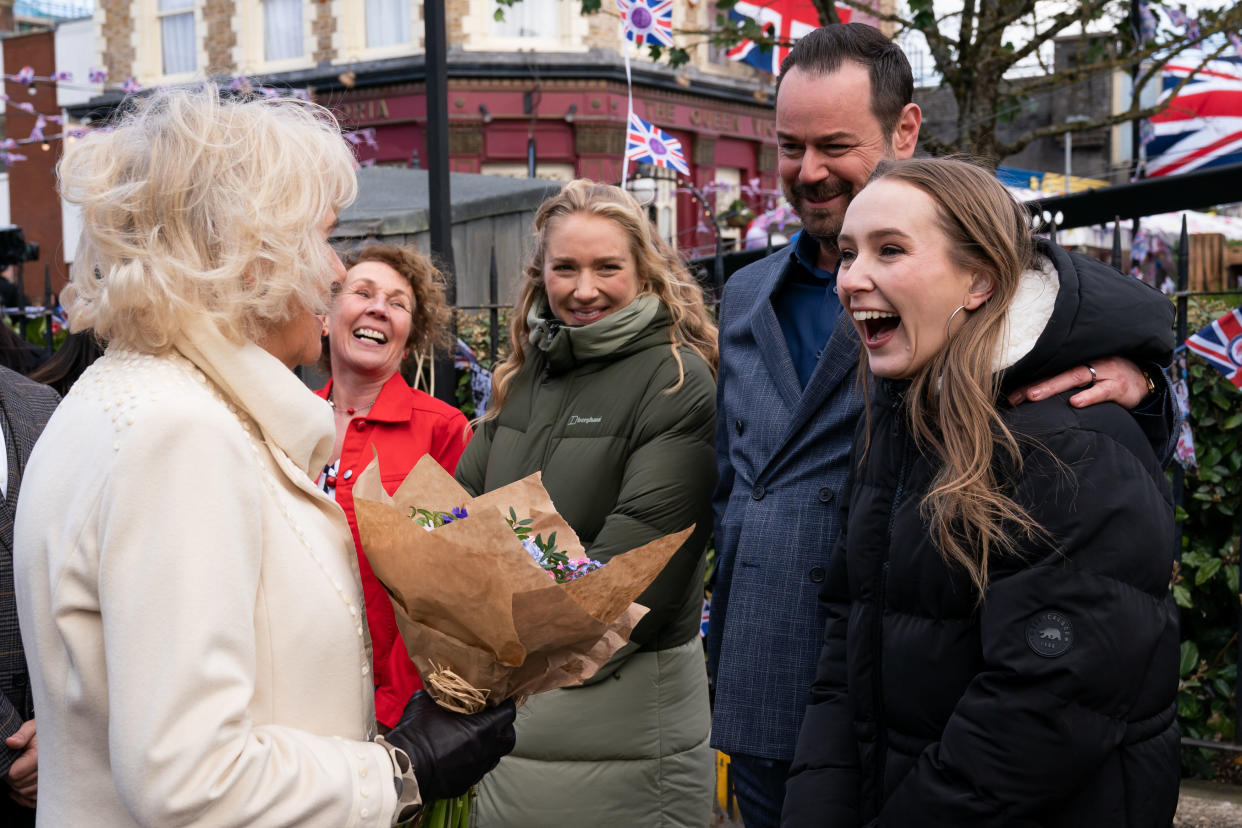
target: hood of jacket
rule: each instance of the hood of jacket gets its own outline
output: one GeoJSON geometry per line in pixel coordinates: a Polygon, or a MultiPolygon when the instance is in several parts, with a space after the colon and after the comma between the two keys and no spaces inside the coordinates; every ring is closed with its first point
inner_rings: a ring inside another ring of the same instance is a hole
{"type": "Polygon", "coordinates": [[[1174,343],[1173,323],[1174,307],[1165,295],[1140,280],[1123,275],[1107,265],[1089,257],[1067,251],[1041,238],[1037,243],[1037,264],[1024,274],[1008,314],[1008,334],[997,355],[997,368],[1004,371],[1002,386],[1006,392],[1027,383],[1052,376],[1089,361],[1110,356],[1123,356],[1137,363],[1147,362],[1167,366],[1171,360],[1174,343]]]}
{"type": "Polygon", "coordinates": [[[672,315],[656,295],[646,294],[638,297],[625,307],[592,324],[580,327],[567,326],[553,316],[546,299],[532,307],[528,317],[530,344],[545,354],[549,368],[554,373],[561,373],[588,362],[604,359],[613,360],[657,344],[669,342],[667,330],[672,315]]]}

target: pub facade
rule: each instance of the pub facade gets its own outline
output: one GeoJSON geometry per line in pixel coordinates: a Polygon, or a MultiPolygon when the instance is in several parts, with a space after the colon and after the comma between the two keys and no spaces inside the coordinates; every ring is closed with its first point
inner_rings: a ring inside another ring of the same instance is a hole
{"type": "MultiPolygon", "coordinates": [[[[644,49],[625,42],[612,2],[600,13],[583,16],[577,0],[523,0],[496,20],[496,0],[447,0],[448,88],[451,171],[567,180],[577,176],[618,184],[626,144],[628,99],[632,91],[635,113],[679,140],[690,172],[627,168],[630,179],[639,173],[661,233],[689,256],[712,250],[718,233],[728,246],[741,232],[722,218],[744,206],[759,212],[778,198],[772,76],[731,61],[702,37],[690,47],[691,63],[675,69],[651,60],[644,49]],[[627,85],[626,50],[632,83],[627,85]]],[[[355,133],[358,158],[363,165],[427,166],[422,3],[409,0],[143,0],[100,0],[96,10],[98,60],[115,88],[70,112],[82,118],[101,117],[123,97],[118,86],[131,77],[144,88],[210,76],[223,80],[244,77],[254,84],[304,90],[336,113],[346,129],[355,133]]],[[[708,0],[686,0],[675,7],[676,30],[708,30],[719,10],[708,0]]]]}

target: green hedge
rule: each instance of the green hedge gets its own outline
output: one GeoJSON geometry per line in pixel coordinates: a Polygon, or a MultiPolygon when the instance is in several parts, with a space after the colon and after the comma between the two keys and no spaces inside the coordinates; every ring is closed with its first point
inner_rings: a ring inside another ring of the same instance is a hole
{"type": "MultiPolygon", "coordinates": [[[[1172,585],[1177,604],[1181,607],[1181,655],[1178,709],[1183,736],[1198,739],[1232,741],[1235,731],[1239,604],[1239,519],[1242,514],[1242,393],[1204,359],[1188,354],[1189,421],[1195,438],[1198,468],[1185,473],[1183,504],[1177,515],[1183,529],[1182,562],[1173,570],[1172,585]]],[[[1232,762],[1232,755],[1214,750],[1191,748],[1183,750],[1183,774],[1205,777],[1232,776],[1224,771],[1232,762]]],[[[1194,333],[1242,302],[1242,296],[1191,299],[1188,331],[1194,333]]]]}

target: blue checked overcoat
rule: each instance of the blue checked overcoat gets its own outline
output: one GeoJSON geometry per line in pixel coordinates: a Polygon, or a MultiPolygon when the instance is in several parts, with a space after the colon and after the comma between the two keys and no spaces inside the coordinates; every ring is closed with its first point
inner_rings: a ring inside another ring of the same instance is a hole
{"type": "MultiPolygon", "coordinates": [[[[0,776],[7,774],[13,762],[22,755],[23,750],[8,747],[2,740],[14,734],[34,713],[30,682],[16,613],[13,568],[13,519],[26,461],[44,426],[59,402],[59,397],[51,388],[29,380],[0,366],[0,428],[3,434],[7,466],[7,482],[4,495],[0,499],[0,776]]],[[[32,811],[20,808],[0,793],[0,825],[28,824],[9,820],[25,819],[32,825],[32,811]]]]}
{"type": "Polygon", "coordinates": [[[791,262],[791,245],[739,271],[729,280],[722,300],[716,443],[719,477],[714,504],[716,559],[708,637],[709,662],[715,685],[712,746],[727,752],[784,760],[791,760],[820,649],[825,620],[816,598],[839,533],[839,502],[848,477],[851,446],[862,403],[857,380],[858,340],[851,321],[842,312],[804,390],[801,386],[770,299],[791,262]]]}

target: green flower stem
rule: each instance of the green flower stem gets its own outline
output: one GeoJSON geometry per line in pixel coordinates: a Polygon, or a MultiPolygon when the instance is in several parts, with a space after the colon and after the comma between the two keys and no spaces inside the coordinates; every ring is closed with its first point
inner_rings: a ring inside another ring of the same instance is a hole
{"type": "Polygon", "coordinates": [[[435,801],[425,806],[422,820],[419,824],[419,828],[468,828],[472,809],[473,790],[455,798],[435,801]]]}

